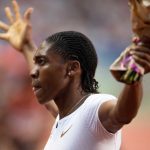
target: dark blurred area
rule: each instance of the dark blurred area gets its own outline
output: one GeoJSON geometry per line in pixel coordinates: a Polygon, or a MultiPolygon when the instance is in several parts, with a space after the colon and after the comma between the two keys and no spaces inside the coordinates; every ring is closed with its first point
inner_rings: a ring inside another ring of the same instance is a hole
{"type": "MultiPolygon", "coordinates": [[[[99,65],[96,73],[96,77],[100,84],[99,92],[109,93],[118,96],[122,85],[113,79],[109,71],[109,66],[125,48],[130,44],[132,35],[130,20],[129,8],[127,2],[128,1],[112,0],[114,1],[106,0],[105,1],[99,0],[43,0],[45,1],[37,0],[18,0],[22,13],[30,6],[34,8],[34,11],[32,16],[33,34],[34,40],[38,46],[45,38],[53,33],[66,30],[73,30],[82,32],[90,38],[96,48],[99,59],[99,65]]],[[[9,44],[1,40],[0,43],[0,150],[41,150],[45,144],[50,133],[51,127],[54,120],[48,111],[38,103],[32,91],[30,80],[28,67],[22,55],[14,50],[9,44]]],[[[144,79],[144,89],[145,93],[143,102],[137,118],[130,124],[131,128],[126,130],[131,133],[130,136],[126,136],[127,132],[126,131],[123,140],[122,150],[131,150],[141,148],[140,149],[146,150],[150,149],[150,144],[148,143],[136,142],[136,140],[132,143],[128,145],[128,139],[135,135],[140,129],[139,141],[146,138],[150,138],[150,121],[149,117],[150,112],[149,109],[150,103],[149,99],[150,95],[149,93],[150,89],[149,82],[150,84],[150,77],[148,74],[144,79]],[[138,130],[133,133],[131,129],[135,129],[136,126],[138,130]],[[137,144],[137,148],[133,146],[137,144]]],[[[4,7],[11,6],[11,0],[0,0],[0,20],[1,20],[9,24],[4,12],[4,7]]]]}

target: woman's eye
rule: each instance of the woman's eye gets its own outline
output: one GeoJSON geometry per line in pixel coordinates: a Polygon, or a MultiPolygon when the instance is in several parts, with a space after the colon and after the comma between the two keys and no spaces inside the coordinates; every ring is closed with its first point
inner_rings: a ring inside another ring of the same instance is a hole
{"type": "Polygon", "coordinates": [[[38,63],[39,65],[43,65],[47,62],[43,59],[38,59],[38,63]]]}

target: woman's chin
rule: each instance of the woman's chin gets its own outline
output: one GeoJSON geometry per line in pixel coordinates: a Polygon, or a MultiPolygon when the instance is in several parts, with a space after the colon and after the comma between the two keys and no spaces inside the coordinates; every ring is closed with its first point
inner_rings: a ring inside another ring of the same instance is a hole
{"type": "Polygon", "coordinates": [[[49,98],[46,98],[41,96],[37,96],[37,99],[39,103],[43,105],[46,104],[51,101],[49,98]]]}

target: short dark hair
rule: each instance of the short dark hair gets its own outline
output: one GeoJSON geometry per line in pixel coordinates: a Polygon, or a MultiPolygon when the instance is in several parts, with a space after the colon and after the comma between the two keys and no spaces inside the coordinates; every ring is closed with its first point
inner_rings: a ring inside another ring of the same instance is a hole
{"type": "Polygon", "coordinates": [[[63,32],[59,32],[52,35],[46,39],[46,43],[51,44],[52,48],[66,60],[78,60],[80,63],[82,71],[81,80],[81,84],[82,88],[85,92],[92,93],[98,93],[97,88],[98,90],[98,83],[94,78],[97,65],[97,56],[96,51],[92,43],[84,34],[74,31],[65,31],[63,32]]]}

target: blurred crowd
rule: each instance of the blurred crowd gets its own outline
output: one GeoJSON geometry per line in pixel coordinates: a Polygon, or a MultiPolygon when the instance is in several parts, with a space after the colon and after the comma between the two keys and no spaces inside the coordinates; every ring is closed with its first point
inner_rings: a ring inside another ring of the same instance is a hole
{"type": "MultiPolygon", "coordinates": [[[[37,0],[18,0],[18,2],[21,7],[21,12],[23,13],[27,7],[33,7],[34,11],[32,16],[33,34],[34,41],[39,45],[41,41],[51,34],[59,31],[68,30],[77,30],[87,35],[93,42],[96,48],[101,65],[108,66],[130,42],[132,36],[129,11],[127,1],[115,0],[112,1],[108,0],[103,1],[101,0],[43,0],[45,1],[37,0]]],[[[16,51],[7,43],[0,41],[0,150],[41,150],[47,139],[50,133],[53,120],[52,116],[48,112],[43,106],[39,105],[32,91],[30,80],[28,67],[22,55],[16,51]]],[[[11,6],[11,0],[0,0],[0,19],[8,24],[4,11],[4,6],[11,6]]]]}
{"type": "Polygon", "coordinates": [[[0,150],[41,150],[46,141],[50,131],[51,127],[51,123],[53,119],[46,109],[38,104],[36,99],[32,91],[29,75],[28,71],[27,66],[20,54],[14,51],[8,46],[0,46],[0,83],[0,150]],[[2,51],[5,50],[5,52],[2,51]]]}

